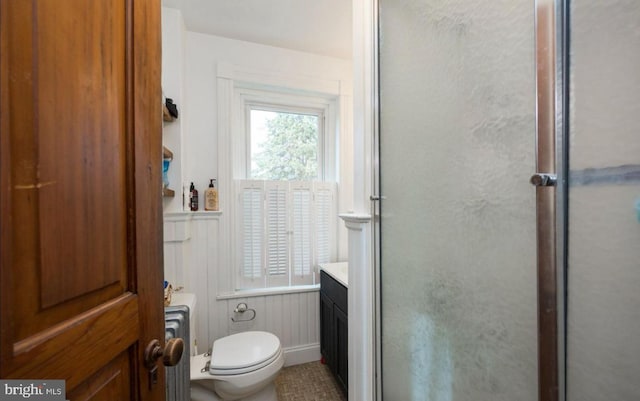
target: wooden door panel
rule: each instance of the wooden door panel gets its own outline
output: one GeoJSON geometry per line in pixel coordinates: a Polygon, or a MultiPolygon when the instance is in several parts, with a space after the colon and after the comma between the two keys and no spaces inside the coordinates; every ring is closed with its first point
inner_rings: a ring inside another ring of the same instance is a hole
{"type": "Polygon", "coordinates": [[[40,295],[42,310],[119,282],[122,292],[126,287],[126,165],[125,161],[126,85],[126,48],[126,0],[65,0],[65,7],[54,1],[40,1],[36,3],[37,29],[33,44],[35,62],[32,71],[38,82],[33,114],[38,123],[34,131],[39,168],[37,180],[41,187],[38,193],[40,295]]]}
{"type": "Polygon", "coordinates": [[[126,352],[119,355],[102,369],[89,378],[84,382],[76,387],[72,392],[68,392],[67,397],[68,401],[83,401],[87,400],[100,401],[128,400],[135,398],[135,394],[131,394],[131,374],[129,362],[129,356],[126,352]]]}
{"type": "Polygon", "coordinates": [[[137,298],[134,294],[127,294],[62,323],[51,327],[28,339],[13,344],[13,357],[12,364],[16,367],[6,376],[14,378],[27,377],[43,366],[48,367],[39,373],[42,378],[53,379],[65,378],[68,388],[73,388],[111,359],[136,341],[140,333],[138,321],[139,314],[137,298]]]}
{"type": "MultiPolygon", "coordinates": [[[[61,7],[52,1],[14,2],[14,8],[30,8],[36,18],[29,19],[37,26],[24,44],[31,45],[31,57],[16,60],[11,66],[10,88],[13,111],[18,118],[12,120],[18,127],[10,129],[12,184],[11,212],[15,218],[12,227],[13,240],[17,247],[11,267],[16,288],[12,298],[16,340],[24,340],[54,325],[71,318],[123,293],[127,288],[127,236],[125,138],[125,98],[124,2],[117,7],[106,7],[111,1],[91,1],[90,11],[77,4],[61,7]],[[106,52],[95,61],[85,61],[95,56],[89,53],[115,37],[121,42],[117,51],[106,52]],[[87,34],[79,44],[70,37],[75,28],[92,32],[94,28],[103,35],[87,34]],[[104,18],[105,8],[122,9],[110,18],[104,18]],[[114,98],[112,106],[106,101],[102,109],[102,98],[114,98]],[[105,65],[116,64],[109,74],[105,65]],[[24,121],[32,121],[29,127],[21,127],[24,121]],[[113,34],[118,29],[121,35],[113,34]]],[[[12,20],[10,25],[20,30],[28,21],[12,20]]]]}
{"type": "MultiPolygon", "coordinates": [[[[28,9],[37,28],[31,30],[24,43],[31,45],[30,57],[16,58],[10,69],[23,74],[11,76],[12,102],[19,118],[13,120],[17,127],[10,130],[12,157],[11,170],[14,189],[12,203],[14,241],[19,247],[12,265],[15,279],[30,291],[17,291],[14,296],[15,339],[23,340],[49,327],[95,307],[127,290],[127,267],[126,142],[126,83],[125,44],[125,0],[104,0],[94,1],[74,0],[65,3],[65,8],[53,1],[22,2],[23,8],[28,9]],[[75,34],[78,30],[87,34],[75,34]]],[[[28,23],[15,19],[11,27],[21,32],[28,23]]]]}
{"type": "Polygon", "coordinates": [[[159,400],[164,398],[164,381],[161,373],[156,386],[150,386],[141,351],[151,339],[164,339],[162,293],[160,10],[159,0],[127,0],[0,0],[1,95],[0,110],[0,229],[3,235],[0,244],[0,378],[65,379],[69,399],[128,399],[159,400]]]}

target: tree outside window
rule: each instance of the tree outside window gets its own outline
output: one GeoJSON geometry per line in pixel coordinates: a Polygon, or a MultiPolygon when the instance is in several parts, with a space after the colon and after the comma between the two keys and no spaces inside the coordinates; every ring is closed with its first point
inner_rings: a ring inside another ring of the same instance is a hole
{"type": "Polygon", "coordinates": [[[308,181],[318,179],[319,175],[319,127],[320,119],[319,115],[252,109],[250,114],[251,124],[251,178],[266,180],[285,180],[308,181]]]}

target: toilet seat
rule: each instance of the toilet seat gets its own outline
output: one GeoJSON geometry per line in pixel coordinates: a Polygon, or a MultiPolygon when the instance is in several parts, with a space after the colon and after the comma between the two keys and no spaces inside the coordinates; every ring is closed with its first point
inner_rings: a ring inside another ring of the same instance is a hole
{"type": "Polygon", "coordinates": [[[224,376],[235,375],[252,372],[270,364],[279,357],[282,352],[279,339],[271,333],[255,331],[250,331],[232,335],[216,340],[213,345],[211,358],[209,368],[209,374],[217,376],[224,376]]]}

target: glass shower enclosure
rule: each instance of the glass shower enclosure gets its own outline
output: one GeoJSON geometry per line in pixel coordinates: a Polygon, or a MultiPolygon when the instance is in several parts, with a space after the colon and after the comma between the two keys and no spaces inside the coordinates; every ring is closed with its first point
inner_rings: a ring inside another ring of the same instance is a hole
{"type": "Polygon", "coordinates": [[[378,270],[379,330],[378,337],[379,401],[435,401],[636,400],[640,395],[640,3],[636,0],[595,1],[506,0],[378,0],[378,84],[377,187],[381,200],[376,202],[376,263],[378,270]],[[544,307],[545,285],[550,286],[552,308],[544,307]],[[540,230],[540,219],[551,225],[551,231],[540,230]],[[554,249],[540,256],[547,243],[554,249]],[[540,349],[550,350],[551,356],[541,355],[540,349]],[[541,199],[551,207],[540,207],[541,199]]]}
{"type": "Polygon", "coordinates": [[[570,39],[568,123],[568,217],[566,329],[566,399],[572,401],[623,401],[640,399],[640,3],[636,0],[603,1],[570,1],[569,23],[571,30],[570,39]]]}

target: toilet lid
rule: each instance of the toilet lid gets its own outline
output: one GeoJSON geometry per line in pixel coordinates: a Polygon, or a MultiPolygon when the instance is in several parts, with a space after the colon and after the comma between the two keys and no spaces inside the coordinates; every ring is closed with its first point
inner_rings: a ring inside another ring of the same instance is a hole
{"type": "Polygon", "coordinates": [[[213,344],[210,367],[210,373],[218,375],[245,373],[259,368],[268,364],[277,357],[281,348],[279,338],[270,333],[257,331],[251,331],[232,335],[216,340],[213,344]]]}

